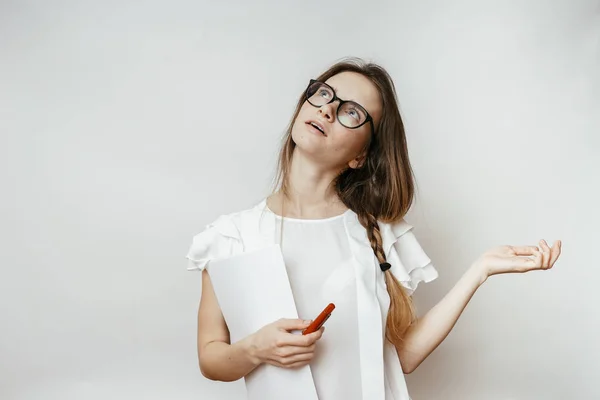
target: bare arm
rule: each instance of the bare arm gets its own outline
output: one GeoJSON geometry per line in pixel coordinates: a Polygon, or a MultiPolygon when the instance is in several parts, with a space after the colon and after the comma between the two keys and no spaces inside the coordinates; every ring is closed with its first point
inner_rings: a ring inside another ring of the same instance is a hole
{"type": "Polygon", "coordinates": [[[404,373],[412,373],[439,345],[447,336],[454,326],[477,289],[487,279],[476,269],[470,268],[461,278],[451,290],[447,293],[443,299],[410,327],[405,336],[405,343],[402,348],[397,349],[404,373]]]}
{"type": "Polygon", "coordinates": [[[245,376],[260,364],[258,360],[250,355],[249,337],[232,345],[230,343],[229,333],[216,298],[208,272],[204,269],[202,280],[202,294],[198,314],[198,329],[197,342],[199,366],[202,373],[207,379],[226,381],[235,381],[245,376]]]}
{"type": "Polygon", "coordinates": [[[534,270],[546,270],[551,268],[557,260],[561,251],[561,242],[557,240],[551,249],[543,239],[540,243],[541,252],[536,246],[503,246],[492,249],[481,256],[465,273],[443,299],[421,318],[416,321],[408,330],[402,347],[396,347],[404,373],[411,373],[432,353],[447,336],[454,326],[470,300],[478,288],[492,275],[508,273],[522,273],[534,270]]]}

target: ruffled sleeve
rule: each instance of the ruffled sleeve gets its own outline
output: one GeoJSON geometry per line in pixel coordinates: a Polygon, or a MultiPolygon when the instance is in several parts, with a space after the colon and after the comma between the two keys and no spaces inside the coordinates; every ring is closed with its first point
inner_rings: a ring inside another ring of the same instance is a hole
{"type": "Polygon", "coordinates": [[[387,225],[387,232],[388,240],[383,240],[387,247],[386,252],[387,259],[392,266],[391,271],[411,295],[417,288],[420,282],[430,282],[438,277],[438,273],[431,261],[419,243],[413,232],[413,226],[409,225],[404,219],[396,223],[387,225]]]}
{"type": "Polygon", "coordinates": [[[186,256],[187,260],[187,270],[192,271],[201,271],[205,269],[210,261],[214,259],[225,258],[233,255],[240,251],[242,245],[239,233],[237,228],[229,216],[224,215],[205,227],[203,231],[195,235],[191,245],[186,256]]]}

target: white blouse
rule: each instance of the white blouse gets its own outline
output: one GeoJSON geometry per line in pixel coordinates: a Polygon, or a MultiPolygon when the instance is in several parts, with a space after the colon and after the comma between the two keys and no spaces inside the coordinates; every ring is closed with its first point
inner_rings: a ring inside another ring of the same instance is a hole
{"type": "Polygon", "coordinates": [[[336,307],[326,324],[326,332],[317,343],[315,356],[310,365],[312,374],[319,400],[362,400],[358,330],[357,300],[354,271],[349,241],[344,224],[344,214],[330,218],[309,220],[305,219],[282,218],[269,211],[263,218],[276,218],[277,238],[281,226],[283,230],[281,247],[299,317],[303,319],[314,319],[328,303],[334,303],[336,307]]]}
{"type": "MultiPolygon", "coordinates": [[[[291,286],[299,317],[312,320],[330,302],[335,304],[336,308],[327,322],[325,333],[319,341],[311,367],[319,399],[410,400],[399,359],[394,346],[385,339],[385,324],[389,307],[389,299],[383,273],[380,269],[364,228],[353,211],[349,210],[335,217],[314,220],[283,218],[283,236],[280,236],[281,218],[268,209],[265,199],[248,210],[221,216],[193,238],[188,254],[188,270],[203,270],[211,259],[227,257],[245,251],[249,251],[280,242],[291,286]]],[[[411,295],[421,281],[429,282],[439,276],[411,231],[412,227],[403,220],[394,224],[379,223],[388,262],[392,265],[391,271],[411,295]]]]}

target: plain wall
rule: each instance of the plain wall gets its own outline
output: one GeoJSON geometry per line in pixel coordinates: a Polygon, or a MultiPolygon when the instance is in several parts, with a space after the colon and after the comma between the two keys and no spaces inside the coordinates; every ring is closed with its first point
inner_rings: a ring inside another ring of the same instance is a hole
{"type": "Polygon", "coordinates": [[[4,1],[0,3],[0,145],[2,272],[0,279],[0,399],[242,399],[244,384],[211,382],[200,376],[196,356],[196,316],[202,275],[186,271],[185,256],[193,236],[220,215],[250,207],[268,194],[280,140],[306,82],[342,56],[359,56],[382,64],[394,78],[407,131],[410,154],[418,184],[418,200],[407,218],[441,275],[437,281],[420,286],[415,296],[420,314],[437,303],[481,252],[500,244],[537,244],[538,239],[563,240],[563,254],[553,271],[493,277],[480,289],[447,339],[407,380],[414,400],[600,399],[600,343],[598,238],[600,187],[600,2],[583,0],[523,1],[345,1],[341,2],[155,1],[4,1]]]}

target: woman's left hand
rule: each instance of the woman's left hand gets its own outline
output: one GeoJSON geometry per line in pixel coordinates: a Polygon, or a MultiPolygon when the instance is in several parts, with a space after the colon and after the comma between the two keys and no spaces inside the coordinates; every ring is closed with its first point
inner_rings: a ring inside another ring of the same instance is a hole
{"type": "Polygon", "coordinates": [[[492,249],[486,252],[474,263],[473,267],[479,270],[487,277],[498,274],[511,273],[522,273],[534,270],[547,270],[552,268],[560,255],[562,243],[559,239],[554,243],[552,247],[549,247],[545,240],[541,240],[538,246],[500,246],[492,249]]]}

